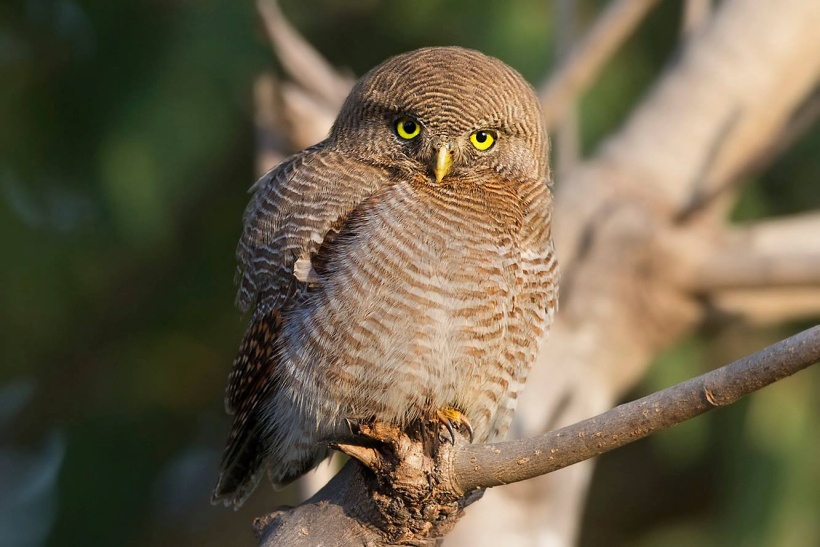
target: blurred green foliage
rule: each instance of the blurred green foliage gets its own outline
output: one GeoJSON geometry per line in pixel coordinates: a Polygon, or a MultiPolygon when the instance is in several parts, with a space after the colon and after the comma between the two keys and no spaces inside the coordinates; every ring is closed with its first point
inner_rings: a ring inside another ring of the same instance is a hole
{"type": "MultiPolygon", "coordinates": [[[[3,453],[20,455],[18,468],[4,458],[0,473],[21,473],[24,467],[47,479],[46,464],[58,470],[26,503],[40,513],[34,523],[0,517],[0,534],[17,533],[20,545],[251,545],[250,520],[275,504],[295,501],[293,492],[274,493],[263,487],[239,514],[207,504],[228,422],[221,403],[225,381],[244,322],[233,308],[233,253],[248,188],[254,179],[251,89],[256,75],[276,65],[251,3],[216,1],[13,0],[0,5],[0,239],[2,243],[0,413],[3,453]]],[[[736,405],[601,458],[584,525],[583,545],[700,545],[799,546],[820,544],[820,433],[820,371],[814,369],[736,405]]],[[[358,75],[392,54],[426,45],[456,44],[479,49],[512,64],[536,85],[553,66],[554,12],[549,2],[320,0],[309,3],[290,0],[282,8],[293,22],[333,63],[358,75]]],[[[583,150],[591,153],[606,134],[617,127],[675,53],[681,2],[663,3],[609,65],[582,101],[583,150]]],[[[749,185],[734,215],[740,221],[820,207],[820,133],[816,128],[749,185]]],[[[635,395],[666,386],[761,347],[786,332],[715,325],[663,355],[635,395]]],[[[582,27],[593,18],[603,1],[579,1],[582,27]]]]}

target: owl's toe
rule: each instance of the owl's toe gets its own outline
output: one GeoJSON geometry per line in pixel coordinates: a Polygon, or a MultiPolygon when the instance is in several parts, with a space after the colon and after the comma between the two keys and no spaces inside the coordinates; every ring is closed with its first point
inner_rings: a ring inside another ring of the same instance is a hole
{"type": "Polygon", "coordinates": [[[447,430],[450,436],[451,443],[455,445],[455,430],[465,428],[469,436],[469,442],[473,442],[474,433],[473,428],[466,416],[460,411],[451,407],[438,409],[436,415],[437,419],[447,430]]]}

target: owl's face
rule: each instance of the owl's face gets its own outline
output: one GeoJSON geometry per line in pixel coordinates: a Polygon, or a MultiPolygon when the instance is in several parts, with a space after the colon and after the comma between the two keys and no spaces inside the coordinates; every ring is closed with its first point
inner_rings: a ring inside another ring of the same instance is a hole
{"type": "Polygon", "coordinates": [[[547,138],[538,101],[530,85],[515,71],[500,61],[475,51],[452,47],[421,49],[389,59],[361,78],[348,97],[331,133],[331,145],[357,157],[361,160],[431,184],[447,184],[453,181],[481,184],[485,181],[502,179],[512,182],[547,178],[547,138]]]}

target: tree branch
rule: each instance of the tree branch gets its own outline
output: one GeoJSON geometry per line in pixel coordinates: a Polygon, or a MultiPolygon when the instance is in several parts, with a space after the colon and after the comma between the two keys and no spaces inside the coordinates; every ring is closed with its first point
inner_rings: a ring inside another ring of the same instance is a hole
{"type": "Polygon", "coordinates": [[[381,444],[379,449],[363,449],[368,455],[361,458],[374,473],[367,472],[360,463],[349,463],[338,476],[315,496],[297,508],[281,511],[259,520],[257,525],[263,547],[284,544],[295,546],[316,544],[319,539],[326,546],[361,545],[430,545],[453,527],[467,504],[475,499],[465,495],[473,491],[530,479],[585,460],[625,445],[713,409],[731,404],[746,395],[793,374],[820,360],[820,329],[818,325],[726,366],[575,424],[544,435],[522,440],[472,446],[460,437],[452,447],[445,442],[434,459],[426,456],[422,443],[395,429],[377,424],[362,430],[367,437],[381,444]]]}
{"type": "Polygon", "coordinates": [[[809,213],[785,218],[763,221],[744,227],[728,231],[724,237],[699,242],[708,250],[689,254],[698,257],[695,264],[686,270],[686,287],[693,292],[706,295],[722,290],[754,288],[775,288],[801,286],[820,287],[820,213],[809,213]]]}
{"type": "Polygon", "coordinates": [[[256,149],[256,167],[257,175],[261,176],[284,159],[287,148],[284,137],[279,129],[281,125],[281,110],[277,101],[278,89],[278,83],[272,74],[265,73],[258,77],[254,86],[254,117],[256,149]]]}
{"type": "Polygon", "coordinates": [[[820,241],[816,234],[820,233],[820,212],[756,222],[749,226],[725,230],[717,237],[710,232],[698,235],[694,240],[685,238],[669,256],[683,257],[677,260],[670,258],[670,264],[676,264],[676,276],[682,289],[698,295],[707,302],[713,315],[741,318],[756,324],[773,324],[784,321],[820,316],[820,241]]]}
{"type": "Polygon", "coordinates": [[[453,467],[453,481],[462,492],[512,483],[549,473],[620,447],[719,407],[734,403],[742,397],[806,368],[820,360],[820,326],[815,326],[728,365],[632,402],[621,405],[600,415],[544,435],[521,440],[481,445],[467,445],[456,451],[453,467]]]}
{"type": "MultiPolygon", "coordinates": [[[[513,435],[527,437],[544,433],[547,422],[568,425],[611,408],[620,395],[642,377],[660,349],[672,345],[698,327],[713,310],[714,297],[705,298],[679,285],[668,264],[678,265],[687,260],[685,247],[666,253],[657,238],[674,227],[691,233],[710,229],[712,239],[720,239],[726,218],[713,213],[676,227],[677,216],[699,192],[708,196],[715,183],[731,179],[748,161],[773,145],[796,110],[816,88],[820,67],[820,4],[814,0],[787,0],[775,3],[752,0],[726,0],[716,3],[707,23],[686,41],[669,66],[622,125],[592,155],[556,184],[553,227],[562,275],[561,309],[551,334],[529,376],[512,425],[513,435]]],[[[491,547],[502,537],[507,545],[528,546],[541,537],[563,547],[575,544],[592,469],[591,462],[501,489],[491,489],[452,534],[457,544],[491,547]]],[[[721,290],[721,304],[742,305],[751,301],[724,298],[721,290]]],[[[762,305],[749,313],[764,313],[762,305]]]]}
{"type": "Polygon", "coordinates": [[[286,134],[292,150],[303,149],[325,138],[346,96],[352,87],[354,81],[339,74],[298,32],[283,15],[275,0],[257,0],[257,7],[277,57],[285,70],[292,79],[277,86],[276,99],[281,103],[278,121],[286,134]]]}
{"type": "Polygon", "coordinates": [[[561,119],[578,95],[590,85],[606,62],[632,33],[639,23],[658,0],[613,0],[594,24],[592,28],[583,39],[566,58],[559,68],[541,87],[540,95],[542,107],[548,127],[553,125],[557,119],[561,119]]]}
{"type": "Polygon", "coordinates": [[[790,321],[811,319],[820,316],[820,286],[813,287],[786,287],[719,290],[709,295],[709,305],[716,316],[721,317],[738,318],[755,325],[775,325],[790,321]]]}
{"type": "Polygon", "coordinates": [[[338,109],[342,104],[352,86],[352,81],[340,75],[290,24],[282,14],[276,0],[257,0],[257,8],[265,24],[267,32],[278,58],[288,75],[306,90],[338,109]]]}

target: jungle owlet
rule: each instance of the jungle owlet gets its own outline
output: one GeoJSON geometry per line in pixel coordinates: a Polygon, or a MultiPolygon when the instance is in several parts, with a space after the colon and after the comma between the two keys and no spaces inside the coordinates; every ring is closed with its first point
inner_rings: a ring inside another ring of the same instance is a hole
{"type": "Polygon", "coordinates": [[[497,439],[506,434],[517,397],[550,324],[557,297],[557,267],[550,232],[552,199],[549,189],[548,142],[540,108],[531,86],[514,70],[498,60],[470,50],[450,47],[422,49],[391,58],[362,77],[351,91],[326,140],[285,160],[255,183],[238,248],[238,307],[254,312],[229,378],[225,408],[235,416],[212,501],[239,507],[256,486],[265,467],[275,487],[287,484],[318,465],[329,453],[327,442],[350,432],[348,420],[372,420],[407,427],[422,420],[465,426],[477,443],[497,439]]]}

